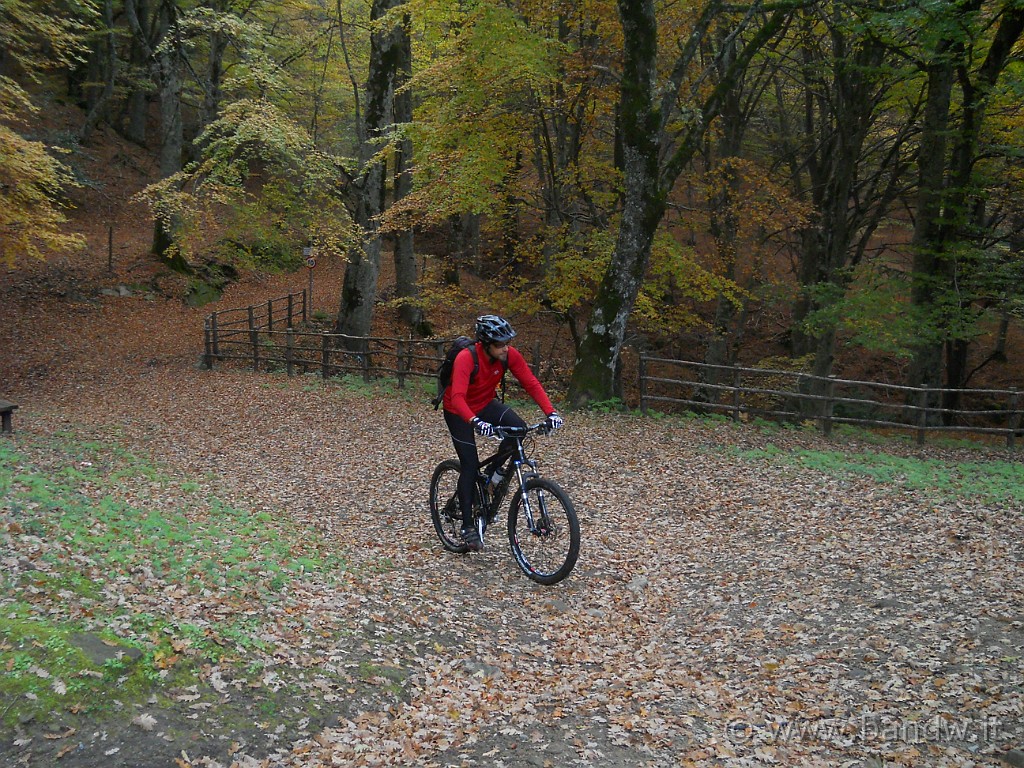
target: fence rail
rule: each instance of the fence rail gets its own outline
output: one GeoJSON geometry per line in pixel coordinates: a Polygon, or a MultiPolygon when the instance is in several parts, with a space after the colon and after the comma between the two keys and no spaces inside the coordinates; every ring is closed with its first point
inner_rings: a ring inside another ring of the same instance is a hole
{"type": "MultiPolygon", "coordinates": [[[[306,320],[307,297],[305,291],[273,299],[260,305],[219,311],[208,316],[204,325],[204,367],[211,369],[216,362],[239,361],[251,365],[254,370],[285,370],[288,375],[316,372],[324,378],[348,374],[359,374],[367,381],[382,377],[395,377],[400,387],[404,387],[407,379],[413,377],[433,379],[452,339],[419,339],[388,337],[366,337],[324,332],[295,330],[294,323],[306,320]]],[[[540,344],[534,347],[531,366],[535,373],[539,372],[540,344]]]]}
{"type": "Polygon", "coordinates": [[[795,421],[813,419],[827,436],[837,423],[914,431],[918,444],[923,444],[930,432],[962,432],[1005,436],[1007,447],[1014,448],[1021,434],[1024,417],[1024,397],[1018,389],[953,389],[929,387],[911,387],[875,382],[844,379],[835,376],[819,377],[800,372],[716,365],[655,357],[642,354],[639,366],[640,409],[646,413],[656,402],[693,410],[725,413],[738,420],[745,414],[795,421]],[[945,395],[957,395],[964,407],[950,408],[935,404],[945,395]]]}
{"type": "Polygon", "coordinates": [[[211,369],[216,361],[241,361],[251,364],[254,370],[284,370],[290,375],[315,371],[325,378],[343,374],[359,374],[367,381],[382,376],[394,376],[403,388],[408,377],[434,377],[450,340],[419,340],[388,337],[359,337],[335,333],[295,330],[294,325],[307,320],[307,300],[306,291],[272,299],[260,305],[214,312],[206,319],[204,329],[204,367],[211,369]]]}
{"type": "Polygon", "coordinates": [[[253,343],[253,333],[270,332],[292,328],[297,321],[304,323],[308,321],[307,310],[308,306],[307,291],[303,291],[267,300],[259,305],[217,311],[208,316],[204,323],[204,365],[210,369],[214,360],[228,358],[231,354],[222,354],[222,347],[230,349],[244,339],[246,343],[253,343]]]}

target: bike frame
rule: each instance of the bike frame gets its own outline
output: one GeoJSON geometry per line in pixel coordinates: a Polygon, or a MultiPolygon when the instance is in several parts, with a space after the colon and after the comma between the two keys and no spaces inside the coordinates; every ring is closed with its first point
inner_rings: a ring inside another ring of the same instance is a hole
{"type": "MultiPolygon", "coordinates": [[[[494,437],[502,440],[508,437],[515,439],[515,449],[509,461],[520,489],[525,490],[525,484],[530,478],[540,477],[536,461],[526,456],[523,442],[531,432],[546,431],[546,423],[542,422],[525,427],[494,427],[494,437]],[[525,472],[524,467],[528,468],[525,472]]],[[[512,473],[509,473],[490,495],[489,501],[481,505],[485,511],[488,522],[493,520],[506,497],[511,483],[512,473]]],[[[480,463],[481,477],[485,478],[497,467],[499,452],[495,453],[480,463]]],[[[524,493],[523,504],[529,527],[534,528],[534,518],[528,497],[524,493]]],[[[487,488],[486,480],[482,481],[483,488],[487,488]]]]}

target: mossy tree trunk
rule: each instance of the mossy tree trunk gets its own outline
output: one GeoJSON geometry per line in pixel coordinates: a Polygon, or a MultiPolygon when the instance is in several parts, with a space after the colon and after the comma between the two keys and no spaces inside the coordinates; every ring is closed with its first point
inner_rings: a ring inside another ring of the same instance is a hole
{"type": "MultiPolygon", "coordinates": [[[[416,333],[426,333],[430,331],[425,323],[423,311],[418,302],[419,291],[414,243],[414,233],[411,225],[395,234],[394,259],[396,279],[396,297],[405,300],[400,309],[401,318],[416,333]]],[[[411,44],[406,27],[410,20],[406,14],[401,28],[397,31],[401,38],[398,42],[397,51],[398,56],[396,86],[398,90],[394,97],[394,123],[399,124],[412,123],[413,115],[412,93],[408,89],[402,90],[412,74],[411,44]]],[[[404,138],[398,144],[395,162],[394,201],[400,200],[412,191],[412,172],[413,148],[411,140],[404,138]]]]}
{"type": "MultiPolygon", "coordinates": [[[[363,164],[361,177],[353,182],[351,192],[354,218],[364,234],[361,246],[352,250],[346,270],[335,329],[339,333],[361,337],[369,336],[376,297],[382,247],[378,224],[379,215],[385,210],[385,164],[373,156],[377,148],[373,141],[387,133],[394,122],[394,100],[400,77],[404,77],[403,62],[409,61],[409,37],[401,23],[390,27],[373,26],[366,91],[365,130],[361,132],[360,160],[363,164]]],[[[388,12],[402,4],[405,0],[373,0],[370,24],[377,25],[388,12]]]]}
{"type": "MultiPolygon", "coordinates": [[[[665,212],[668,195],[681,172],[693,158],[729,93],[755,53],[780,30],[791,9],[776,9],[767,18],[751,12],[739,23],[745,26],[764,19],[724,68],[720,79],[710,91],[694,90],[682,92],[710,28],[722,17],[723,3],[715,1],[707,4],[677,58],[667,82],[658,82],[658,31],[654,0],[618,0],[618,14],[623,33],[623,60],[619,94],[616,154],[623,179],[622,208],[614,252],[600,284],[587,326],[581,338],[568,394],[571,405],[581,407],[621,396],[620,356],[629,318],[644,279],[655,234],[665,212]],[[671,122],[680,120],[678,104],[692,100],[695,114],[681,130],[668,131],[671,122]]],[[[722,62],[722,52],[718,52],[713,68],[722,62]]]]}
{"type": "Polygon", "coordinates": [[[992,37],[977,35],[971,25],[983,3],[979,0],[965,0],[950,6],[952,22],[941,27],[951,31],[937,42],[928,69],[926,103],[918,163],[919,181],[917,215],[912,243],[914,247],[913,277],[911,301],[921,330],[908,376],[910,386],[945,386],[944,398],[934,397],[928,405],[955,408],[969,375],[967,361],[977,294],[970,275],[983,267],[973,262],[982,246],[980,234],[986,230],[984,193],[978,185],[978,162],[986,149],[980,146],[989,102],[1001,75],[1013,59],[1012,53],[1024,33],[1024,8],[1006,2],[992,37]],[[990,40],[988,51],[979,50],[979,41],[990,40]],[[958,88],[963,102],[955,103],[958,88]],[[981,62],[972,70],[972,63],[981,62]]]}
{"type": "MultiPolygon", "coordinates": [[[[177,15],[180,11],[175,3],[161,2],[155,24],[151,29],[144,28],[142,23],[147,5],[141,0],[127,0],[124,5],[126,16],[135,39],[145,54],[158,90],[160,109],[160,127],[159,158],[161,178],[167,178],[181,171],[184,140],[181,103],[183,86],[181,54],[177,15]]],[[[172,248],[174,230],[177,224],[175,220],[156,217],[151,251],[169,267],[182,273],[189,269],[180,252],[172,248]]]]}

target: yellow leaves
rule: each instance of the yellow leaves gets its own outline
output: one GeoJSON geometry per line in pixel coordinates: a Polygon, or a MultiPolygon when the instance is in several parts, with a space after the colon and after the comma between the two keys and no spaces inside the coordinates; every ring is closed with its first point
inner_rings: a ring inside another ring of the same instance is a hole
{"type": "MultiPolygon", "coordinates": [[[[23,115],[34,110],[26,92],[11,78],[0,76],[0,260],[10,266],[21,257],[40,258],[48,251],[69,251],[85,246],[80,236],[63,234],[61,228],[65,221],[56,199],[62,192],[76,184],[67,170],[41,142],[28,140],[10,128],[10,123],[23,122],[23,115]]],[[[77,36],[84,29],[75,22],[50,13],[36,13],[26,3],[0,5],[0,47],[13,59],[18,60],[29,75],[60,63],[70,63],[80,45],[77,36]],[[36,53],[43,43],[47,49],[46,58],[36,53]]]]}
{"type": "Polygon", "coordinates": [[[230,246],[224,246],[224,259],[245,262],[268,258],[272,260],[295,250],[294,244],[312,238],[320,255],[339,256],[362,239],[363,234],[353,221],[338,190],[341,169],[356,165],[344,158],[317,150],[309,133],[286,112],[265,98],[239,100],[227,105],[219,118],[209,125],[200,138],[204,149],[202,158],[182,172],[148,186],[138,196],[162,221],[176,221],[175,242],[184,255],[209,246],[212,233],[219,233],[230,246]]]}
{"type": "Polygon", "coordinates": [[[0,124],[0,260],[12,266],[16,259],[25,256],[41,258],[46,250],[70,250],[84,246],[84,241],[80,236],[64,234],[61,229],[65,219],[54,199],[63,189],[75,185],[67,169],[56,160],[40,142],[26,140],[5,125],[0,124]]]}
{"type": "Polygon", "coordinates": [[[159,669],[168,669],[174,666],[182,657],[178,654],[167,654],[158,650],[154,655],[154,665],[159,669]]]}
{"type": "MultiPolygon", "coordinates": [[[[70,65],[80,58],[84,38],[88,31],[86,25],[73,18],[68,18],[49,8],[44,12],[37,12],[34,8],[37,3],[14,2],[0,3],[0,47],[10,59],[16,60],[30,77],[37,79],[40,72],[64,65],[70,65]]],[[[95,6],[87,0],[77,4],[78,13],[86,17],[95,13],[95,6]]]]}

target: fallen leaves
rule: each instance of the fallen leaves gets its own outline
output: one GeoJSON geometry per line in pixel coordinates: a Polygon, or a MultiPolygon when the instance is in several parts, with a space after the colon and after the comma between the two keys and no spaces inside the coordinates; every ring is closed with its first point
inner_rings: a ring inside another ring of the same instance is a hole
{"type": "MultiPolygon", "coordinates": [[[[147,563],[130,579],[104,583],[102,599],[131,612],[158,612],[203,631],[214,616],[247,616],[261,647],[237,650],[229,637],[210,636],[244,663],[206,667],[200,685],[173,693],[174,704],[203,721],[224,697],[278,692],[293,684],[332,715],[330,727],[279,733],[273,711],[261,718],[263,744],[230,745],[230,759],[242,766],[496,765],[514,753],[516,764],[575,766],[990,764],[1005,746],[1023,744],[1024,688],[1018,650],[1024,646],[1024,564],[1019,557],[1024,515],[860,479],[845,479],[736,456],[767,439],[758,430],[705,422],[653,422],[628,416],[575,415],[555,438],[537,442],[543,470],[570,491],[582,519],[583,549],[575,574],[556,589],[539,588],[522,577],[509,557],[500,520],[479,557],[450,556],[435,542],[424,499],[431,469],[452,451],[442,422],[421,397],[378,391],[369,395],[316,380],[192,368],[202,326],[174,307],[159,307],[179,338],[153,340],[168,356],[166,366],[139,369],[137,342],[105,341],[94,361],[75,360],[76,378],[89,386],[49,380],[19,394],[24,442],[66,428],[151,455],[182,478],[178,489],[125,477],[122,492],[154,512],[173,512],[187,482],[192,490],[322,536],[345,562],[344,572],[284,582],[271,599],[166,581],[147,563]]],[[[0,523],[4,561],[19,569],[45,568],[41,542],[28,540],[24,524],[8,514],[0,523]]],[[[188,639],[174,636],[156,658],[158,668],[170,669],[195,651],[188,639]]],[[[784,451],[818,439],[795,433],[770,438],[784,451]]],[[[131,722],[149,732],[157,718],[141,713],[131,722]]],[[[181,752],[176,764],[188,768],[205,762],[181,752]]],[[[928,455],[956,460],[931,446],[928,455]]]]}
{"type": "Polygon", "coordinates": [[[152,731],[157,724],[157,720],[151,715],[147,713],[142,713],[133,718],[131,722],[145,731],[152,731]]]}

